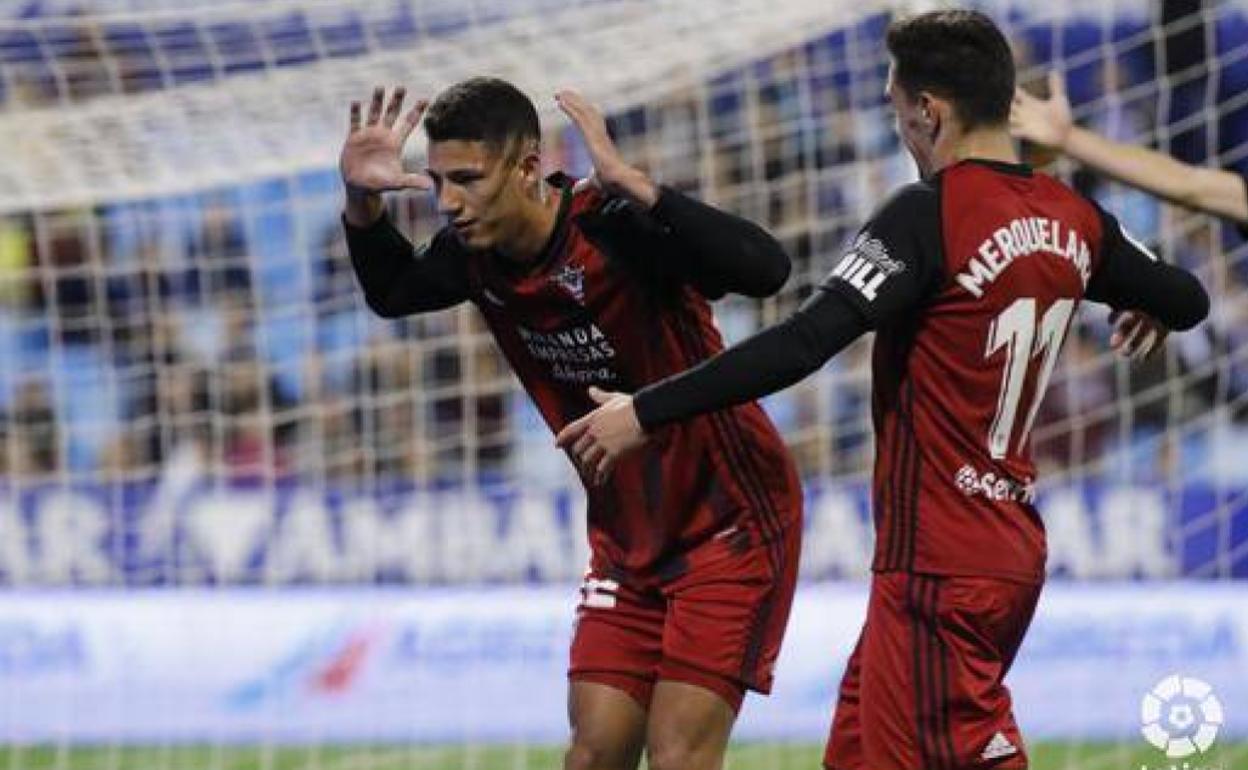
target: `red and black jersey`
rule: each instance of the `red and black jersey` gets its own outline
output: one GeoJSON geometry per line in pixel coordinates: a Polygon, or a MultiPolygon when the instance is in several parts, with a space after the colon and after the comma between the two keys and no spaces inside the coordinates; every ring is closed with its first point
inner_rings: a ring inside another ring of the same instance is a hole
{"type": "MultiPolygon", "coordinates": [[[[700,261],[664,213],[692,202],[666,188],[653,212],[644,212],[590,188],[574,193],[567,178],[552,177],[563,198],[555,229],[538,260],[520,267],[491,252],[467,252],[445,228],[425,247],[415,250],[384,219],[371,232],[347,228],[352,258],[371,306],[383,315],[395,316],[469,300],[478,307],[502,351],[554,432],[595,407],[586,390],[591,386],[627,392],[690,367],[723,348],[707,299],[734,287],[708,260],[700,261]],[[398,250],[404,256],[397,262],[380,254],[398,250]],[[412,277],[413,265],[421,266],[421,277],[412,277]]],[[[784,443],[760,407],[751,403],[657,431],[646,448],[620,461],[606,486],[587,487],[589,536],[597,570],[632,580],[680,575],[694,547],[715,537],[735,537],[742,543],[770,541],[800,518],[800,486],[784,443]]],[[[765,236],[751,226],[731,249],[765,236]]]]}
{"type": "Polygon", "coordinates": [[[802,379],[862,332],[877,330],[873,358],[873,415],[876,441],[872,507],[876,532],[874,570],[989,576],[1030,582],[1043,580],[1046,547],[1042,521],[1033,504],[1035,475],[1028,439],[1050,375],[1077,306],[1083,298],[1150,313],[1172,329],[1189,329],[1208,314],[1208,297],[1192,275],[1162,263],[1129,238],[1111,215],[1055,180],[1019,165],[979,160],[961,162],[924,181],[905,186],[875,212],[819,290],[791,317],[681,376],[644,388],[634,399],[640,421],[647,429],[748,398],[758,398],[802,379]]]}
{"type": "Polygon", "coordinates": [[[962,163],[900,193],[862,231],[852,249],[833,272],[829,286],[854,302],[878,327],[873,357],[873,418],[877,440],[873,494],[878,539],[873,568],[943,574],[975,574],[1034,581],[1043,579],[1046,548],[1042,521],[1034,506],[1035,474],[1029,438],[1042,398],[1074,313],[1099,265],[1106,241],[1104,221],[1096,206],[1049,177],[1004,164],[962,163]],[[909,313],[890,313],[892,302],[911,306],[909,313]]]}

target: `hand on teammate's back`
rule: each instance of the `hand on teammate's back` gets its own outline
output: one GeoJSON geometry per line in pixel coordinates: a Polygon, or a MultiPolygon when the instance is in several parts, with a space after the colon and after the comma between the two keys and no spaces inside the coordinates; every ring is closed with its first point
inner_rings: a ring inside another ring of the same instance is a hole
{"type": "Polygon", "coordinates": [[[608,479],[615,464],[620,458],[645,444],[646,435],[638,420],[631,395],[605,391],[591,386],[589,396],[598,406],[595,410],[568,424],[557,435],[556,444],[570,453],[585,480],[596,485],[601,485],[608,479]]]}

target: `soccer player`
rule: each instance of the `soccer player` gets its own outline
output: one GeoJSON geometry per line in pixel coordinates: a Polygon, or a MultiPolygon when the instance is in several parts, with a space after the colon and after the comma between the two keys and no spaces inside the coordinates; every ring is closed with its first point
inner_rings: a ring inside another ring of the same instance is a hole
{"type": "Polygon", "coordinates": [[[594,391],[602,407],[561,431],[558,441],[584,459],[585,472],[604,480],[618,459],[669,424],[773,393],[802,379],[859,336],[873,329],[873,417],[876,440],[873,498],[876,541],[867,621],[844,674],[824,762],[830,770],[943,770],[986,767],[1025,768],[1028,762],[1004,680],[1028,626],[1044,579],[1045,539],[1042,521],[1033,504],[1035,477],[1028,436],[1072,316],[1083,299],[1142,311],[1171,329],[1189,329],[1208,314],[1208,296],[1193,276],[1159,261],[1124,234],[1114,217],[1055,180],[1018,163],[1007,125],[1015,78],[1009,46],[991,19],[975,11],[946,10],[892,22],[886,35],[891,62],[887,88],[899,132],[922,176],[878,207],[824,283],[793,316],[677,377],[643,388],[632,397],[594,391]]]}
{"type": "Polygon", "coordinates": [[[1050,96],[1046,99],[1035,97],[1020,88],[1016,90],[1010,117],[1011,132],[1045,149],[1063,153],[1100,173],[1180,205],[1237,222],[1248,237],[1248,176],[1227,170],[1189,165],[1158,151],[1114,141],[1074,124],[1063,77],[1055,71],[1049,74],[1050,96]]]}
{"type": "MultiPolygon", "coordinates": [[[[556,431],[593,407],[585,386],[633,389],[683,370],[723,348],[707,302],[729,292],[759,297],[778,291],[789,273],[789,260],[775,239],[753,224],[660,186],[621,158],[599,113],[575,92],[561,92],[555,99],[584,137],[595,172],[578,185],[562,174],[542,176],[538,115],[528,97],[497,78],[476,78],[451,86],[428,107],[421,101],[400,119],[404,92],[374,92],[366,120],[355,103],[339,166],[348,192],[344,217],[351,259],[370,308],[384,317],[398,317],[470,302],[477,307],[500,347],[551,428],[556,431]],[[380,194],[386,190],[431,187],[447,224],[415,250],[385,215],[380,194]],[[403,170],[399,152],[422,116],[429,143],[427,170],[418,174],[403,170]]],[[[660,430],[647,450],[617,465],[612,483],[587,489],[591,563],[584,582],[570,658],[569,713],[573,732],[564,767],[577,770],[632,770],[645,750],[652,770],[719,769],[734,718],[747,689],[766,693],[792,599],[800,544],[801,495],[796,469],[775,429],[758,405],[748,404],[660,430]]]]}

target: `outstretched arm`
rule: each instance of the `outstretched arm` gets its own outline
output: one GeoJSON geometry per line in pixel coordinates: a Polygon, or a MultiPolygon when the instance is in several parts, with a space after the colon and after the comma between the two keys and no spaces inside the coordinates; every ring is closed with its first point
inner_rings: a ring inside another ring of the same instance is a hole
{"type": "Polygon", "coordinates": [[[816,371],[831,358],[871,328],[868,320],[838,292],[820,288],[790,318],[755,335],[686,371],[641,389],[633,396],[639,427],[648,432],[667,424],[705,413],[720,410],[758,399],[792,386],[816,371]]]}
{"type": "Polygon", "coordinates": [[[405,172],[401,162],[402,147],[422,116],[426,103],[421,100],[399,121],[405,93],[402,87],[395,90],[384,110],[385,91],[381,88],[374,90],[366,123],[362,123],[360,102],[351,103],[349,131],[340,155],[340,169],[346,194],[343,218],[352,265],[370,308],[380,316],[390,318],[452,306],[467,299],[467,277],[464,257],[449,234],[443,232],[417,251],[384,214],[381,193],[388,190],[429,189],[430,181],[422,175],[405,172]]]}
{"type": "Polygon", "coordinates": [[[590,387],[590,397],[604,406],[562,429],[555,441],[578,458],[586,474],[600,484],[608,476],[618,458],[645,443],[645,434],[664,425],[762,398],[800,382],[871,328],[869,321],[836,291],[819,290],[787,320],[763,331],[686,371],[647,386],[634,394],[608,393],[590,387]]]}
{"type": "Polygon", "coordinates": [[[771,296],[787,281],[791,267],[790,260],[776,239],[754,223],[691,198],[671,188],[658,186],[643,171],[627,164],[609,136],[603,116],[577,92],[564,90],[555,96],[557,103],[573,122],[584,139],[594,165],[591,182],[600,185],[607,194],[624,198],[647,212],[662,228],[674,247],[676,264],[670,266],[678,276],[708,297],[717,298],[729,292],[755,297],[771,296]]]}
{"type": "Polygon", "coordinates": [[[1014,135],[1049,149],[1059,151],[1105,175],[1178,204],[1248,224],[1248,190],[1243,177],[1230,171],[1189,165],[1158,151],[1114,141],[1074,124],[1062,74],[1052,71],[1049,76],[1050,98],[1041,100],[1020,88],[1016,90],[1010,117],[1011,130],[1014,135]]]}
{"type": "Polygon", "coordinates": [[[577,456],[587,474],[599,484],[608,476],[617,458],[644,444],[646,433],[673,422],[752,401],[786,388],[805,378],[870,328],[868,320],[848,301],[836,291],[820,289],[790,318],[759,333],[688,370],[648,386],[631,396],[591,389],[590,396],[602,408],[566,426],[557,436],[557,444],[577,456]]]}

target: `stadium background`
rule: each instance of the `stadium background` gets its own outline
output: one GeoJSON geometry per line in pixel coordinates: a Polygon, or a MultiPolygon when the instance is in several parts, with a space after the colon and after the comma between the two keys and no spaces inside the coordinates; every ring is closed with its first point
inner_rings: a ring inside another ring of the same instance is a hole
{"type": "MultiPolygon", "coordinates": [[[[171,0],[9,0],[0,5],[0,735],[9,767],[547,767],[564,732],[563,665],[584,550],[583,501],[570,470],[470,307],[391,323],[368,315],[344,257],[335,162],[349,103],[382,82],[429,94],[476,71],[508,76],[540,102],[550,166],[584,174],[588,158],[549,97],[557,87],[575,86],[606,108],[622,151],[664,181],[769,225],[795,258],[794,276],[776,299],[718,303],[719,324],[731,340],[790,312],[824,273],[875,202],[914,174],[884,109],[882,32],[897,3],[623,0],[468,2],[271,0],[201,4],[171,0]]],[[[1215,749],[1187,759],[1192,767],[1248,767],[1248,401],[1246,247],[1235,230],[1061,164],[1053,170],[1096,197],[1166,258],[1194,269],[1215,295],[1211,321],[1144,365],[1128,365],[1107,354],[1105,311],[1085,307],[1058,366],[1035,435],[1053,578],[1013,679],[1023,727],[1040,744],[1040,768],[1169,766],[1141,734],[1141,699],[1162,678],[1176,673],[1209,681],[1224,709],[1215,749]]],[[[1115,138],[1155,145],[1191,162],[1248,170],[1248,2],[977,2],[1009,30],[1026,83],[1039,88],[1048,67],[1064,70],[1079,121],[1115,138]]],[[[870,540],[866,485],[871,450],[866,340],[806,382],[765,402],[801,464],[809,497],[803,583],[773,699],[746,705],[736,767],[814,767],[838,675],[860,624],[870,540]]],[[[428,199],[404,195],[393,210],[418,239],[438,226],[428,199]]]]}

